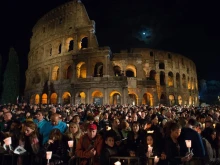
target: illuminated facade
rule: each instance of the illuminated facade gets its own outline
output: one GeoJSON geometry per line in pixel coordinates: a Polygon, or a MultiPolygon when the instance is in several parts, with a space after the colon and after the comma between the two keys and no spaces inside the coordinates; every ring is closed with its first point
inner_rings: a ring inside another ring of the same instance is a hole
{"type": "Polygon", "coordinates": [[[133,104],[137,105],[146,104],[153,106],[157,105],[161,103],[168,105],[182,104],[198,105],[198,91],[196,67],[194,63],[189,59],[181,55],[169,52],[144,48],[135,48],[130,51],[122,51],[119,53],[112,53],[109,47],[99,47],[95,33],[95,22],[90,20],[83,4],[79,1],[74,0],[52,10],[40,19],[33,28],[33,35],[31,39],[30,50],[28,57],[28,68],[26,72],[26,77],[25,98],[35,104],[62,104],[69,103],[73,104],[84,103],[115,104],[133,104]]]}

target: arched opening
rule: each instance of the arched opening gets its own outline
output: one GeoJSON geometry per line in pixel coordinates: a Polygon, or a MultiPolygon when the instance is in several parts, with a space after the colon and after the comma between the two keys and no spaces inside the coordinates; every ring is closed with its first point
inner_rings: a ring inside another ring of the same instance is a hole
{"type": "Polygon", "coordinates": [[[160,99],[160,104],[162,104],[166,105],[166,98],[165,94],[161,94],[160,99]]]}
{"type": "Polygon", "coordinates": [[[86,48],[88,48],[88,37],[84,37],[81,41],[81,49],[86,48]]]}
{"type": "Polygon", "coordinates": [[[180,74],[178,73],[176,73],[176,87],[179,88],[180,88],[180,74]]]}
{"type": "Polygon", "coordinates": [[[35,95],[32,95],[30,98],[30,104],[35,104],[35,95]]]}
{"type": "Polygon", "coordinates": [[[121,103],[121,94],[117,91],[112,91],[110,94],[110,104],[115,105],[120,105],[121,103]]]}
{"type": "Polygon", "coordinates": [[[73,74],[73,70],[71,64],[67,69],[66,77],[67,79],[71,79],[73,74]]]}
{"type": "Polygon", "coordinates": [[[93,103],[95,104],[102,105],[103,103],[103,93],[99,91],[94,91],[92,94],[93,103]]]}
{"type": "Polygon", "coordinates": [[[160,85],[163,85],[161,86],[165,85],[165,74],[162,70],[160,73],[160,85]]]}
{"type": "Polygon", "coordinates": [[[86,100],[86,96],[85,92],[78,92],[75,97],[75,104],[83,104],[81,103],[85,104],[86,102],[85,98],[86,100]]]}
{"type": "Polygon", "coordinates": [[[103,63],[99,62],[100,63],[96,63],[94,70],[94,77],[103,77],[103,63]]]}
{"type": "Polygon", "coordinates": [[[70,100],[71,96],[69,92],[64,92],[62,98],[63,105],[64,104],[70,104],[70,100]]]}
{"type": "Polygon", "coordinates": [[[53,81],[57,81],[59,78],[59,67],[57,66],[55,66],[52,71],[52,79],[53,81]]]}
{"type": "Polygon", "coordinates": [[[168,85],[169,87],[173,87],[174,85],[174,78],[172,77],[174,77],[172,72],[169,72],[168,75],[168,85]]]}
{"type": "Polygon", "coordinates": [[[53,105],[57,104],[58,96],[56,93],[52,93],[51,96],[50,100],[51,104],[55,104],[53,105]]]}
{"type": "Polygon", "coordinates": [[[181,105],[182,105],[182,97],[180,96],[178,96],[178,104],[181,105]]]}
{"type": "Polygon", "coordinates": [[[189,105],[192,105],[193,103],[192,96],[189,96],[189,105]]]}
{"type": "Polygon", "coordinates": [[[191,89],[194,90],[194,86],[195,82],[193,81],[193,77],[191,77],[191,85],[192,85],[191,89]]]}
{"type": "Polygon", "coordinates": [[[35,97],[35,104],[39,104],[40,102],[40,98],[39,94],[36,94],[35,97]]]}
{"type": "Polygon", "coordinates": [[[126,77],[134,77],[134,72],[131,70],[126,70],[126,77]]]}
{"type": "Polygon", "coordinates": [[[191,89],[191,81],[189,76],[188,79],[188,89],[191,89]]]}
{"type": "Polygon", "coordinates": [[[159,69],[165,69],[165,64],[162,62],[160,62],[159,65],[159,69]]]}
{"type": "Polygon", "coordinates": [[[142,104],[149,105],[149,106],[153,106],[153,98],[151,94],[149,93],[145,93],[143,96],[142,100],[142,104]]]}
{"type": "Polygon", "coordinates": [[[117,76],[121,76],[121,68],[118,66],[114,66],[113,71],[114,69],[114,75],[117,76]]]}
{"type": "Polygon", "coordinates": [[[130,95],[129,93],[128,102],[129,104],[133,105],[137,105],[137,98],[136,94],[131,93],[130,95]]]}
{"type": "Polygon", "coordinates": [[[86,74],[87,70],[86,71],[86,66],[85,62],[81,62],[77,64],[76,69],[76,74],[77,78],[86,78],[86,74]]]}
{"type": "Polygon", "coordinates": [[[170,106],[174,106],[175,104],[175,99],[174,95],[169,95],[169,102],[170,106]]]}
{"type": "Polygon", "coordinates": [[[155,70],[151,70],[150,73],[149,81],[150,80],[156,80],[156,71],[155,70]]]}
{"type": "Polygon", "coordinates": [[[74,48],[74,40],[70,40],[69,42],[69,46],[68,51],[72,51],[74,48]]]}
{"type": "Polygon", "coordinates": [[[47,94],[45,92],[42,96],[42,100],[41,103],[43,104],[47,104],[47,94]]]}
{"type": "Polygon", "coordinates": [[[183,88],[186,88],[186,77],[184,73],[182,76],[182,84],[183,88]]]}
{"type": "Polygon", "coordinates": [[[133,65],[128,65],[126,68],[125,73],[126,77],[136,77],[136,67],[133,65]]]}
{"type": "Polygon", "coordinates": [[[62,44],[59,44],[58,53],[59,54],[61,54],[62,48],[62,44]]]}

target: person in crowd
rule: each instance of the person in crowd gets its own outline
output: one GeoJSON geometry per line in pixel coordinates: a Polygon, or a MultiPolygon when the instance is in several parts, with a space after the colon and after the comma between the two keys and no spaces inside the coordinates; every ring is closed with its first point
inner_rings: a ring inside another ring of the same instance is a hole
{"type": "Polygon", "coordinates": [[[94,124],[89,124],[87,129],[87,133],[85,134],[81,137],[80,138],[76,147],[76,154],[81,160],[81,161],[80,165],[85,165],[89,162],[91,162],[95,165],[99,165],[100,163],[100,159],[101,150],[103,146],[103,140],[101,136],[102,135],[97,134],[97,126],[94,124]]]}
{"type": "MultiPolygon", "coordinates": [[[[68,155],[67,151],[68,149],[68,145],[67,138],[66,140],[64,136],[61,132],[60,129],[56,128],[55,128],[53,129],[52,129],[49,135],[49,139],[48,139],[47,143],[44,144],[44,150],[47,151],[52,151],[52,155],[51,162],[53,162],[53,164],[60,165],[67,165],[68,161],[68,155]]],[[[46,157],[46,155],[43,156],[46,157]]]]}
{"type": "MultiPolygon", "coordinates": [[[[114,137],[115,139],[114,134],[111,133],[113,132],[108,131],[110,132],[106,133],[104,138],[105,142],[105,143],[101,151],[100,160],[101,165],[103,165],[109,162],[110,157],[113,156],[118,156],[118,149],[116,145],[115,144],[114,137]]],[[[111,164],[114,164],[112,163],[114,162],[110,161],[111,164]]]]}
{"type": "Polygon", "coordinates": [[[48,140],[49,135],[52,129],[58,128],[61,132],[62,133],[66,132],[67,128],[67,127],[66,123],[65,123],[61,121],[60,122],[59,114],[56,114],[56,113],[51,116],[51,121],[44,124],[44,126],[40,129],[40,133],[43,137],[43,144],[45,144],[48,140]]]}
{"type": "Polygon", "coordinates": [[[191,140],[192,144],[192,146],[193,152],[195,157],[201,157],[201,158],[205,157],[205,149],[203,144],[201,135],[196,131],[197,125],[198,127],[198,121],[197,123],[196,119],[190,118],[187,123],[186,127],[182,128],[181,134],[178,140],[179,142],[180,148],[180,152],[181,156],[183,156],[187,153],[188,149],[186,146],[185,140],[191,140]]]}
{"type": "Polygon", "coordinates": [[[29,121],[24,123],[23,129],[21,133],[21,135],[19,139],[19,146],[23,147],[26,151],[26,153],[18,158],[18,164],[21,165],[27,165],[33,163],[38,164],[40,159],[38,153],[39,152],[42,145],[39,136],[37,127],[35,123],[31,121],[29,121]]]}
{"type": "Polygon", "coordinates": [[[183,162],[187,162],[191,160],[192,156],[190,153],[189,155],[180,157],[180,147],[181,147],[178,142],[178,137],[180,136],[181,132],[181,126],[177,123],[174,122],[170,124],[170,135],[169,137],[165,139],[165,146],[164,151],[166,156],[167,164],[172,165],[179,165],[183,163],[183,162]]]}
{"type": "Polygon", "coordinates": [[[39,130],[40,133],[41,131],[41,130],[45,123],[46,124],[48,121],[44,118],[44,114],[45,114],[43,110],[40,110],[36,111],[36,116],[35,114],[36,118],[33,120],[34,122],[37,126],[39,130]]]}

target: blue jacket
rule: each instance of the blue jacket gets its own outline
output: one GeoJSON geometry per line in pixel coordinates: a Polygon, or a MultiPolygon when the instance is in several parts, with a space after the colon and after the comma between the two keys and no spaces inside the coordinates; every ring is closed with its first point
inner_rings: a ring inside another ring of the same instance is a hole
{"type": "Polygon", "coordinates": [[[52,125],[51,122],[48,122],[44,124],[40,131],[40,134],[44,135],[43,136],[43,144],[44,144],[48,141],[49,135],[51,131],[51,130],[56,128],[60,130],[62,134],[63,133],[67,130],[67,126],[66,123],[65,123],[61,121],[59,121],[57,125],[52,125]]]}

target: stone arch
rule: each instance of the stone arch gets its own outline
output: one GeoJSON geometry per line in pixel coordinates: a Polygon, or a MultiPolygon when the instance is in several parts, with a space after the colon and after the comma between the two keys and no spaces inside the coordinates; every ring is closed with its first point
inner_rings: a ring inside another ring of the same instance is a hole
{"type": "Polygon", "coordinates": [[[86,71],[87,73],[86,63],[84,62],[79,62],[76,67],[76,77],[79,78],[86,78],[86,71]]]}
{"type": "Polygon", "coordinates": [[[120,105],[121,103],[121,93],[117,91],[112,91],[109,96],[110,96],[110,104],[113,105],[120,105]]]}
{"type": "Polygon", "coordinates": [[[117,65],[113,67],[115,77],[116,76],[121,76],[122,75],[120,66],[117,65]]]}
{"type": "Polygon", "coordinates": [[[52,93],[50,99],[51,104],[55,104],[53,105],[57,104],[58,100],[58,96],[57,93],[52,93]]]}
{"type": "Polygon", "coordinates": [[[181,105],[182,105],[182,98],[179,94],[178,99],[178,104],[181,105]]]}
{"type": "Polygon", "coordinates": [[[43,104],[47,104],[47,98],[48,100],[47,95],[45,92],[42,96],[41,103],[43,104]]]}
{"type": "Polygon", "coordinates": [[[159,65],[159,69],[165,69],[165,65],[164,62],[160,62],[159,65]]]}
{"type": "Polygon", "coordinates": [[[175,104],[175,96],[173,95],[169,95],[169,102],[170,106],[174,106],[175,104]]]}
{"type": "Polygon", "coordinates": [[[179,88],[180,86],[180,74],[178,73],[176,73],[176,87],[179,88]]]}
{"type": "Polygon", "coordinates": [[[62,96],[62,103],[65,104],[70,104],[71,94],[68,92],[64,92],[62,96]]]}
{"type": "Polygon", "coordinates": [[[172,72],[169,72],[168,75],[168,85],[169,87],[173,87],[174,85],[174,77],[172,72]]]}
{"type": "Polygon", "coordinates": [[[83,39],[82,37],[81,44],[81,49],[88,48],[88,37],[84,37],[83,39]]]}
{"type": "Polygon", "coordinates": [[[191,79],[191,86],[192,84],[191,89],[194,90],[194,84],[195,84],[192,76],[191,79]]]}
{"type": "Polygon", "coordinates": [[[57,66],[55,66],[52,71],[52,80],[55,81],[59,80],[59,67],[57,66]]]}
{"type": "Polygon", "coordinates": [[[193,104],[193,100],[192,96],[189,96],[189,103],[188,101],[189,105],[191,105],[193,104]]]}
{"type": "Polygon", "coordinates": [[[166,84],[165,81],[165,72],[161,71],[160,74],[160,85],[165,85],[166,84]]]}
{"type": "Polygon", "coordinates": [[[101,91],[97,90],[95,90],[92,94],[93,103],[102,105],[103,103],[103,93],[101,91]]]}
{"type": "Polygon", "coordinates": [[[128,104],[134,105],[137,105],[138,103],[138,95],[133,91],[129,91],[128,96],[128,100],[127,98],[128,104]]]}
{"type": "Polygon", "coordinates": [[[66,42],[66,46],[65,47],[67,51],[72,51],[74,48],[74,39],[72,37],[68,37],[70,38],[67,38],[66,42]]]}
{"type": "Polygon", "coordinates": [[[191,80],[189,76],[188,79],[188,89],[191,89],[191,80]]]}
{"type": "Polygon", "coordinates": [[[35,95],[31,95],[30,100],[30,104],[35,104],[35,95]]]}
{"type": "Polygon", "coordinates": [[[37,94],[35,96],[35,104],[39,104],[40,102],[40,96],[41,95],[37,94]]]}
{"type": "Polygon", "coordinates": [[[160,97],[160,103],[162,104],[166,104],[166,99],[167,101],[166,95],[162,93],[160,97]]]}
{"type": "Polygon", "coordinates": [[[86,93],[82,91],[83,92],[77,92],[75,96],[75,104],[83,104],[81,103],[85,104],[86,102],[86,93]]]}
{"type": "Polygon", "coordinates": [[[94,68],[94,77],[103,77],[103,63],[102,62],[98,62],[98,64],[97,62],[94,68]]]}
{"type": "Polygon", "coordinates": [[[145,105],[153,106],[153,97],[151,93],[145,92],[147,93],[144,93],[142,100],[142,104],[147,104],[145,105]]]}
{"type": "Polygon", "coordinates": [[[60,43],[58,47],[58,54],[61,54],[62,52],[62,43],[60,43]]]}
{"type": "Polygon", "coordinates": [[[151,70],[150,73],[149,79],[152,80],[156,80],[156,71],[155,70],[151,70]]]}
{"type": "Polygon", "coordinates": [[[125,71],[126,76],[129,77],[136,77],[137,76],[136,73],[137,75],[136,69],[137,68],[133,65],[127,65],[125,71]]]}
{"type": "Polygon", "coordinates": [[[182,76],[182,84],[183,88],[186,88],[186,77],[184,73],[182,76]]]}

